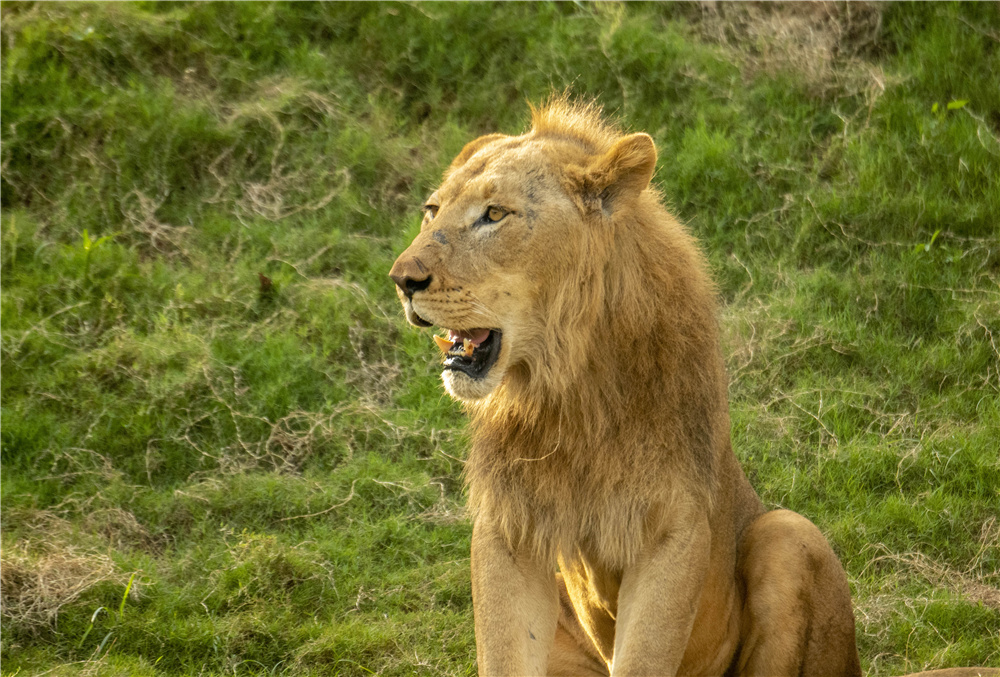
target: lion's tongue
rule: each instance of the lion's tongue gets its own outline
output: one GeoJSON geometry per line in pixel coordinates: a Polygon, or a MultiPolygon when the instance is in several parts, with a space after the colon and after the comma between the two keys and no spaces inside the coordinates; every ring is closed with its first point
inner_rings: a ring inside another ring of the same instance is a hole
{"type": "Polygon", "coordinates": [[[449,338],[453,343],[462,341],[466,339],[470,340],[474,345],[478,346],[488,338],[490,333],[490,329],[476,329],[468,331],[461,331],[449,330],[449,338]]]}

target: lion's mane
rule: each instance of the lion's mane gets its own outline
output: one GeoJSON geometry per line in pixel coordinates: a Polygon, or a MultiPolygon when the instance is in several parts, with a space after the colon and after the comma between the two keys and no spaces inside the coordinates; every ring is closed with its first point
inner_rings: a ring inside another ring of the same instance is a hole
{"type": "MultiPolygon", "coordinates": [[[[531,538],[535,551],[552,562],[584,545],[610,565],[624,566],[634,561],[657,515],[650,506],[668,506],[680,486],[711,502],[716,482],[718,454],[729,448],[726,378],[719,349],[715,294],[703,256],[686,230],[665,210],[654,188],[617,200],[609,215],[587,184],[587,167],[557,161],[563,188],[580,209],[580,226],[555,258],[535,308],[532,358],[512,366],[503,384],[484,400],[470,405],[472,444],[465,470],[472,510],[497,522],[513,546],[531,538]]],[[[533,111],[530,138],[553,141],[553,156],[567,140],[585,150],[595,162],[624,134],[603,120],[596,106],[575,104],[559,98],[533,111]]]]}

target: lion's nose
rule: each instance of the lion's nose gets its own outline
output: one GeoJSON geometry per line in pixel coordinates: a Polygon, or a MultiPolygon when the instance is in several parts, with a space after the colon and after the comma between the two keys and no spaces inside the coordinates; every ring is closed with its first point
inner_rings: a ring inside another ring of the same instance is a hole
{"type": "Polygon", "coordinates": [[[416,279],[412,277],[400,274],[390,274],[391,278],[407,297],[411,297],[415,292],[425,290],[430,284],[432,279],[430,275],[422,279],[416,279]]]}
{"type": "Polygon", "coordinates": [[[416,292],[424,290],[431,284],[432,277],[423,264],[418,258],[406,259],[401,257],[393,266],[389,274],[390,277],[403,293],[409,298],[416,292]]]}

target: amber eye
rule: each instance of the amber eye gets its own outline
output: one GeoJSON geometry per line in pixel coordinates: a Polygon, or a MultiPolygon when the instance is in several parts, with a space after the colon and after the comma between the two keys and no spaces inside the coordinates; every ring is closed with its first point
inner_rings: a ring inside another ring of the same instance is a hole
{"type": "Polygon", "coordinates": [[[492,222],[497,222],[504,218],[507,213],[502,208],[493,206],[488,209],[487,214],[487,218],[492,222]]]}
{"type": "Polygon", "coordinates": [[[424,204],[423,211],[428,215],[430,219],[434,218],[438,212],[440,206],[433,204],[424,204]]]}

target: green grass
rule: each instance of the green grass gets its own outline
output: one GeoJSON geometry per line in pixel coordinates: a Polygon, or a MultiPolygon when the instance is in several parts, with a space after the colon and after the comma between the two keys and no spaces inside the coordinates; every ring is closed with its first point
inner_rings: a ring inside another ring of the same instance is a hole
{"type": "Polygon", "coordinates": [[[461,471],[466,441],[462,412],[442,392],[430,336],[405,325],[386,272],[418,228],[417,208],[463,143],[484,131],[523,131],[529,102],[565,88],[598,100],[628,128],[652,133],[661,153],[656,183],[703,243],[721,290],[736,452],[765,503],[802,511],[829,536],[852,582],[862,663],[872,676],[967,664],[1000,666],[1000,30],[996,3],[808,7],[570,4],[42,4],[2,3],[2,342],[3,674],[216,675],[466,675],[475,671],[468,559],[470,527],[464,516],[461,471]]]}

